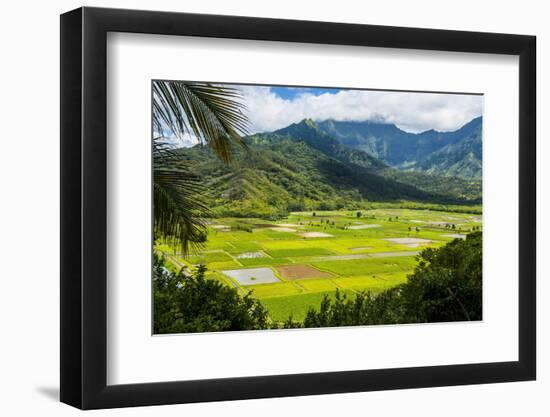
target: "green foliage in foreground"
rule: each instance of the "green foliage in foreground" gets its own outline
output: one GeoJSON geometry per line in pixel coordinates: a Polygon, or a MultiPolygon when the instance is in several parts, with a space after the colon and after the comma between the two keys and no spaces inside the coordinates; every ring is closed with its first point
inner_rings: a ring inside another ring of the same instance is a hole
{"type": "Polygon", "coordinates": [[[173,135],[179,138],[189,134],[197,138],[201,144],[207,144],[219,160],[226,164],[231,158],[231,144],[244,145],[240,136],[248,131],[248,121],[242,112],[244,105],[240,100],[240,92],[234,88],[206,83],[195,83],[175,81],[154,81],[152,85],[153,93],[153,103],[152,120],[155,133],[153,139],[153,189],[154,211],[154,234],[159,237],[170,238],[186,251],[192,246],[201,245],[205,238],[205,228],[201,218],[207,214],[208,210],[199,197],[202,187],[201,181],[189,168],[186,162],[177,156],[164,141],[166,128],[167,137],[173,135]]]}
{"type": "Polygon", "coordinates": [[[325,296],[318,310],[310,308],[303,323],[285,323],[285,327],[328,327],[362,325],[418,323],[482,320],[482,232],[476,232],[469,235],[466,240],[457,239],[438,249],[425,249],[420,256],[420,262],[406,283],[387,290],[377,295],[369,293],[360,293],[353,299],[337,291],[333,300],[325,296]]]}
{"type": "MultiPolygon", "coordinates": [[[[348,292],[337,291],[333,294],[324,294],[318,309],[309,308],[304,321],[294,321],[291,315],[282,326],[285,328],[318,327],[439,322],[482,320],[482,232],[475,232],[468,235],[466,240],[456,239],[441,248],[424,250],[419,256],[419,263],[406,283],[376,294],[369,292],[360,292],[353,296],[348,292]]],[[[154,330],[156,334],[169,333],[206,332],[244,330],[256,330],[278,328],[277,324],[271,321],[264,306],[249,293],[242,297],[236,289],[214,280],[205,279],[205,266],[199,266],[196,272],[190,276],[182,272],[175,274],[166,270],[163,259],[155,258],[154,277],[154,330]]]]}
{"type": "Polygon", "coordinates": [[[156,257],[153,272],[154,309],[154,334],[251,330],[268,329],[268,313],[262,305],[248,294],[243,297],[234,289],[215,280],[205,279],[206,268],[201,265],[193,275],[186,275],[182,269],[177,275],[167,270],[162,259],[156,257]]]}

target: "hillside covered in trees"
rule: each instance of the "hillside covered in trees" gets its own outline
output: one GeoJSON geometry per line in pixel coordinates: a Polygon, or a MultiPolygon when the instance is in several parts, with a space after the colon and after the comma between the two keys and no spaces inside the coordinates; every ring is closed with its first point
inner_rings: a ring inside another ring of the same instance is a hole
{"type": "Polygon", "coordinates": [[[210,148],[198,145],[191,148],[181,148],[176,151],[189,165],[191,171],[201,177],[206,191],[202,197],[214,215],[242,217],[281,217],[292,211],[348,209],[361,208],[370,201],[399,201],[403,200],[444,204],[477,204],[481,202],[481,182],[476,180],[399,170],[366,152],[346,146],[319,128],[318,124],[309,119],[272,133],[255,134],[244,139],[247,148],[235,147],[232,160],[229,164],[222,163],[210,148]]]}
{"type": "Polygon", "coordinates": [[[451,176],[474,180],[480,180],[482,175],[482,117],[477,117],[455,131],[447,132],[440,132],[432,129],[419,133],[406,132],[391,124],[366,121],[340,121],[328,120],[317,123],[319,129],[331,136],[347,147],[364,151],[393,167],[409,171],[417,171],[446,176],[451,176]]]}

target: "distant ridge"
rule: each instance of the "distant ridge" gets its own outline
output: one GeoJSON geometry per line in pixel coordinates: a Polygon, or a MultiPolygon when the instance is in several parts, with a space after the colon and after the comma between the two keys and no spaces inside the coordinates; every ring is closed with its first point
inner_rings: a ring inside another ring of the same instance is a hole
{"type": "Polygon", "coordinates": [[[482,116],[471,120],[459,129],[451,132],[440,132],[432,129],[416,134],[403,131],[393,124],[387,124],[368,121],[364,122],[327,120],[317,123],[318,128],[347,147],[361,150],[391,166],[405,170],[419,171],[448,176],[455,176],[467,179],[481,179],[482,171],[482,116]]]}
{"type": "Polygon", "coordinates": [[[349,209],[360,209],[369,201],[414,201],[441,204],[481,203],[481,182],[434,175],[423,172],[406,172],[392,167],[366,152],[346,146],[320,128],[318,123],[307,119],[271,133],[256,134],[245,138],[247,149],[235,147],[231,164],[224,164],[207,146],[197,145],[191,148],[181,148],[177,150],[188,163],[191,170],[201,176],[208,192],[204,197],[207,205],[218,215],[240,217],[284,217],[289,211],[349,209]]]}
{"type": "Polygon", "coordinates": [[[364,167],[375,167],[379,168],[387,166],[384,162],[366,152],[358,152],[343,145],[336,139],[323,131],[312,119],[305,119],[298,123],[292,124],[282,129],[275,131],[274,134],[299,139],[315,149],[336,158],[345,163],[352,163],[364,167]]]}

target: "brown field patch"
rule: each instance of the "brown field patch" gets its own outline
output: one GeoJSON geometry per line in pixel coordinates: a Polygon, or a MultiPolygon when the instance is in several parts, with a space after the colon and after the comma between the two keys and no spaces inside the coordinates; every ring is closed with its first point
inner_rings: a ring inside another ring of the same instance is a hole
{"type": "Polygon", "coordinates": [[[275,267],[282,277],[290,280],[294,280],[310,278],[329,278],[333,276],[333,275],[327,272],[321,271],[317,269],[307,265],[289,265],[285,266],[279,266],[275,267]]]}

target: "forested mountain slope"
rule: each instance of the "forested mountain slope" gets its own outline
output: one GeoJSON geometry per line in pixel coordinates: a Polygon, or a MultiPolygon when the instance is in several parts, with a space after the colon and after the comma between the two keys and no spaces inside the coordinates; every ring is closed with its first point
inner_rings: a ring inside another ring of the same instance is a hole
{"type": "Polygon", "coordinates": [[[403,200],[442,203],[479,202],[481,192],[480,185],[455,178],[436,177],[419,172],[406,173],[392,168],[376,158],[362,151],[349,148],[322,131],[310,120],[306,120],[273,133],[258,134],[245,138],[247,149],[235,148],[231,164],[225,164],[218,159],[209,148],[198,145],[191,148],[183,148],[176,150],[186,160],[191,170],[204,179],[205,193],[203,198],[215,215],[234,216],[275,217],[284,215],[290,211],[313,210],[349,209],[360,208],[368,201],[394,201],[403,200]]]}
{"type": "Polygon", "coordinates": [[[482,143],[482,117],[477,117],[454,132],[441,132],[430,130],[416,134],[403,131],[393,124],[389,124],[366,121],[359,122],[326,120],[316,124],[321,131],[334,138],[346,147],[361,150],[393,167],[406,170],[422,171],[447,176],[455,176],[467,179],[481,179],[482,143]]]}

